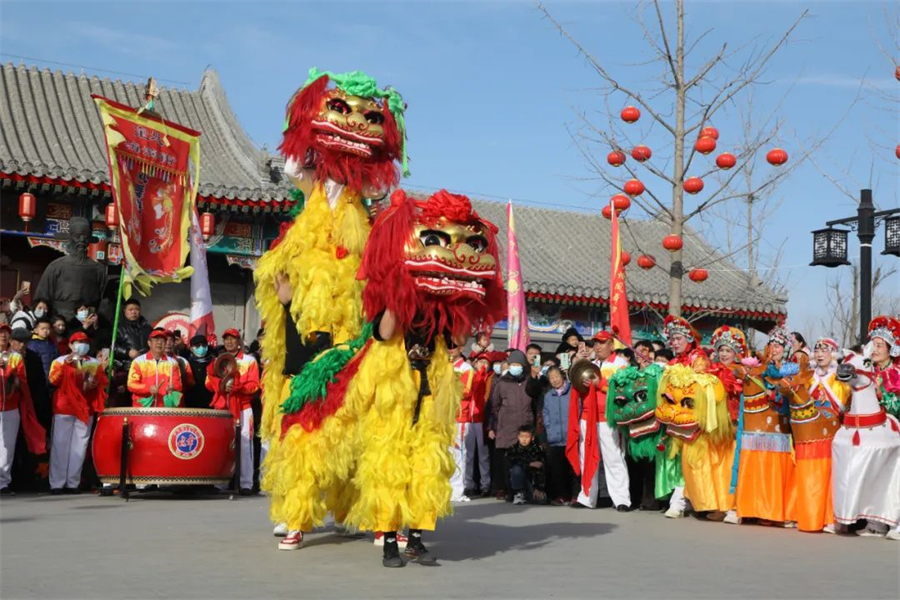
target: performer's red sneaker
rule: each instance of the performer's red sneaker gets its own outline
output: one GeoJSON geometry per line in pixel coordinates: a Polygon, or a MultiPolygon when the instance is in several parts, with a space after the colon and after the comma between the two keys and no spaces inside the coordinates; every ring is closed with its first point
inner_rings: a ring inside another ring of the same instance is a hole
{"type": "MultiPolygon", "coordinates": [[[[404,534],[397,532],[397,540],[398,548],[402,549],[406,548],[408,540],[407,536],[403,535],[404,534]]],[[[374,544],[375,546],[384,547],[384,532],[376,532],[375,535],[374,544]]]]}
{"type": "Polygon", "coordinates": [[[287,536],[282,539],[278,545],[278,550],[297,550],[302,546],[303,536],[301,531],[297,530],[288,532],[287,536]]]}

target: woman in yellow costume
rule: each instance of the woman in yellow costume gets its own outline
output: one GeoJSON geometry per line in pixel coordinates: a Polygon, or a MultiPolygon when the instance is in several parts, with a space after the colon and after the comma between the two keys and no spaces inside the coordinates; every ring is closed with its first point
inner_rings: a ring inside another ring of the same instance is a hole
{"type": "Polygon", "coordinates": [[[285,172],[297,185],[305,202],[293,221],[283,226],[281,234],[261,260],[255,274],[257,303],[267,331],[262,347],[266,363],[263,374],[263,416],[261,434],[267,449],[262,486],[271,496],[271,517],[277,525],[276,534],[289,534],[278,547],[295,550],[303,540],[300,531],[321,523],[327,510],[321,492],[350,477],[348,461],[319,464],[304,457],[318,455],[350,439],[346,429],[353,419],[332,422],[329,427],[312,430],[292,441],[300,446],[291,454],[300,460],[288,465],[281,444],[281,406],[291,394],[291,377],[298,374],[309,361],[332,345],[346,343],[362,334],[362,282],[355,279],[370,226],[362,198],[382,196],[399,181],[398,161],[406,174],[404,103],[396,90],[379,88],[373,79],[358,71],[343,74],[323,73],[312,68],[307,83],[290,99],[281,149],[286,159],[285,172]],[[309,483],[307,488],[286,498],[284,484],[300,478],[309,483]],[[288,524],[286,514],[298,515],[297,519],[288,524]]]}
{"type": "Polygon", "coordinates": [[[668,366],[660,382],[656,414],[658,420],[666,426],[666,433],[673,440],[671,457],[678,453],[680,447],[685,484],[684,493],[697,513],[704,513],[712,520],[722,520],[726,512],[733,507],[734,499],[729,490],[734,449],[734,432],[727,406],[725,390],[720,380],[714,375],[696,372],[689,366],[678,364],[668,366]]]}
{"type": "MultiPolygon", "coordinates": [[[[344,421],[348,415],[359,415],[354,445],[343,445],[317,457],[315,461],[349,463],[353,472],[352,483],[335,487],[339,505],[350,501],[344,523],[353,528],[384,533],[384,566],[404,566],[397,543],[397,531],[410,527],[406,555],[424,565],[437,563],[422,542],[422,530],[433,530],[437,519],[451,512],[449,480],[454,468],[450,452],[462,390],[446,349],[451,344],[465,342],[475,326],[489,325],[503,314],[504,292],[498,268],[496,227],[477,216],[467,198],[441,190],[424,201],[416,201],[399,189],[392,195],[390,208],[377,219],[368,241],[359,276],[367,281],[364,296],[365,314],[371,322],[372,339],[363,342],[357,352],[353,346],[335,348],[303,370],[295,391],[305,391],[297,405],[285,404],[283,449],[296,447],[290,441],[313,425],[327,431],[333,421],[344,421]],[[346,363],[334,374],[329,364],[346,363]],[[352,454],[335,456],[335,450],[352,454]],[[314,424],[314,415],[323,418],[314,424]]],[[[302,489],[307,484],[298,478],[293,484],[302,489]]]]}

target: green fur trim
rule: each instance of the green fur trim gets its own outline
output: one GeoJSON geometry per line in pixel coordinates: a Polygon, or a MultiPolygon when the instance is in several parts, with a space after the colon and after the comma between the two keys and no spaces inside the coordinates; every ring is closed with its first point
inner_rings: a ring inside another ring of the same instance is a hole
{"type": "Polygon", "coordinates": [[[636,439],[630,437],[628,443],[628,451],[630,456],[635,459],[640,459],[655,460],[657,455],[657,447],[661,434],[659,431],[651,435],[647,435],[636,439]]]}
{"type": "Polygon", "coordinates": [[[370,322],[365,324],[359,337],[355,339],[325,351],[314,360],[306,364],[300,373],[291,378],[290,395],[282,405],[282,411],[286,414],[296,413],[309,403],[315,402],[325,397],[328,384],[336,382],[339,373],[365,345],[372,336],[373,332],[373,326],[370,322]]]}
{"type": "Polygon", "coordinates": [[[316,67],[312,67],[309,72],[309,76],[303,87],[305,87],[323,76],[327,76],[340,89],[350,95],[371,98],[381,98],[385,100],[385,105],[396,121],[401,138],[402,150],[402,171],[404,176],[409,177],[408,159],[406,137],[405,114],[406,105],[401,96],[396,90],[390,87],[380,89],[375,79],[361,71],[352,71],[340,74],[327,71],[319,71],[316,67]]]}
{"type": "Polygon", "coordinates": [[[303,193],[300,189],[296,188],[290,191],[290,195],[293,201],[294,201],[294,205],[289,212],[289,217],[294,218],[299,215],[302,211],[305,205],[305,197],[303,193]]]}

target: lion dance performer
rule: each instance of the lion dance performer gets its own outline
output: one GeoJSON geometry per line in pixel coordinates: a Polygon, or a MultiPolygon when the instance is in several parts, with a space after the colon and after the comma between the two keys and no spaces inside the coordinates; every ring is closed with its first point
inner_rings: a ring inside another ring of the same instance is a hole
{"type": "Polygon", "coordinates": [[[718,378],[713,375],[695,372],[691,367],[680,364],[668,366],[659,384],[656,413],[657,419],[666,426],[666,434],[675,441],[670,452],[671,457],[681,448],[683,473],[685,482],[684,493],[697,513],[707,513],[712,520],[722,520],[734,504],[733,496],[728,492],[734,449],[734,430],[728,413],[725,390],[718,378]]]}
{"type": "MultiPolygon", "coordinates": [[[[312,414],[320,416],[322,430],[352,414],[360,417],[351,444],[334,446],[332,451],[302,458],[316,463],[347,462],[353,470],[352,485],[344,486],[343,497],[350,502],[344,523],[359,530],[383,532],[385,567],[403,567],[397,542],[397,531],[409,526],[406,555],[423,565],[437,564],[422,542],[422,530],[433,530],[438,518],[450,513],[450,480],[454,467],[450,450],[463,389],[447,353],[448,345],[466,340],[475,325],[488,326],[503,314],[504,296],[497,258],[496,227],[478,216],[467,198],[441,191],[422,201],[416,201],[400,189],[392,194],[390,207],[377,220],[367,244],[359,276],[367,281],[363,297],[366,316],[371,322],[371,337],[357,350],[338,346],[307,366],[300,378],[314,377],[328,365],[349,358],[337,373],[321,377],[326,389],[324,397],[309,400],[299,412],[284,416],[282,426],[288,431],[281,445],[287,460],[293,463],[301,458],[292,436],[308,434],[312,414]]],[[[305,488],[309,483],[300,478],[282,483],[289,498],[295,494],[291,487],[305,488]]],[[[285,514],[289,522],[298,522],[304,515],[285,514]]]]}
{"type": "Polygon", "coordinates": [[[304,203],[300,212],[261,259],[255,274],[257,304],[267,330],[261,349],[266,360],[262,381],[264,410],[261,430],[262,438],[269,451],[264,464],[263,488],[271,495],[271,516],[276,525],[276,534],[288,534],[278,548],[297,549],[303,540],[300,531],[322,522],[326,510],[319,491],[333,488],[334,482],[349,477],[349,463],[336,460],[325,463],[313,459],[347,441],[352,418],[332,421],[327,427],[314,427],[291,438],[295,460],[288,464],[279,449],[281,440],[281,406],[290,395],[290,376],[297,375],[312,358],[331,345],[345,343],[360,336],[363,325],[361,295],[363,283],[355,279],[371,224],[362,197],[379,197],[400,180],[399,161],[406,173],[404,103],[397,91],[379,88],[372,78],[359,71],[337,74],[312,69],[305,85],[289,100],[281,150],[286,159],[285,171],[304,193],[304,203]],[[291,484],[299,480],[308,481],[308,488],[301,490],[291,484]],[[285,489],[290,484],[294,494],[287,499],[285,489]],[[295,516],[288,524],[285,514],[295,516]]]}

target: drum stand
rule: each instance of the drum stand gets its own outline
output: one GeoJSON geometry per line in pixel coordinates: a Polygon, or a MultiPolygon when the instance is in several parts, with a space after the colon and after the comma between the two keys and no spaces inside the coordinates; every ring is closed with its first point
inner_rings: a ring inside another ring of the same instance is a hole
{"type": "Polygon", "coordinates": [[[128,467],[129,447],[131,443],[130,436],[130,425],[127,417],[123,419],[122,430],[121,452],[120,459],[120,468],[119,489],[120,497],[127,502],[129,499],[129,494],[127,488],[127,477],[128,467]]]}
{"type": "MultiPolygon", "coordinates": [[[[242,427],[241,418],[241,412],[235,422],[235,432],[234,436],[235,452],[235,471],[231,494],[228,500],[233,500],[240,495],[241,464],[241,431],[242,427]]],[[[227,404],[230,411],[232,400],[229,393],[227,397],[227,404]]]]}

